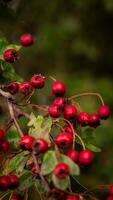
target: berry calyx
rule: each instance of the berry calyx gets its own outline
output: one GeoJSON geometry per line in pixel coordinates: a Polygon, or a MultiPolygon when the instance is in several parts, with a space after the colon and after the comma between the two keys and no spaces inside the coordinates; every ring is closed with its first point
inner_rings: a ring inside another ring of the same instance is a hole
{"type": "Polygon", "coordinates": [[[66,101],[66,98],[62,97],[56,97],[53,102],[53,104],[56,104],[59,108],[63,109],[66,101]]]}
{"type": "Polygon", "coordinates": [[[24,33],[20,38],[20,43],[24,46],[30,46],[34,43],[34,39],[32,35],[29,33],[24,33]]]}
{"type": "Polygon", "coordinates": [[[10,180],[10,189],[16,189],[19,185],[19,178],[15,175],[11,175],[9,176],[10,180]]]}
{"type": "Polygon", "coordinates": [[[13,63],[19,59],[19,55],[17,51],[14,49],[8,49],[4,51],[4,55],[3,55],[5,60],[10,63],[13,63]]]}
{"type": "Polygon", "coordinates": [[[81,126],[85,126],[88,125],[90,116],[89,113],[85,112],[80,112],[78,116],[78,122],[81,126]]]}
{"type": "Polygon", "coordinates": [[[49,106],[48,109],[48,114],[52,117],[56,118],[60,116],[61,112],[59,107],[57,106],[59,105],[53,104],[49,106]]]}
{"type": "Polygon", "coordinates": [[[9,176],[5,175],[1,176],[0,177],[0,190],[5,190],[9,189],[10,185],[10,180],[9,176]]]}
{"type": "Polygon", "coordinates": [[[60,179],[64,179],[69,175],[70,171],[69,166],[65,163],[61,162],[57,164],[54,169],[54,175],[60,179]]]}
{"type": "Polygon", "coordinates": [[[75,163],[78,162],[79,154],[79,152],[73,149],[69,150],[64,154],[67,156],[75,162],[75,163]]]}
{"type": "Polygon", "coordinates": [[[10,144],[7,140],[3,140],[5,141],[2,141],[1,146],[1,150],[5,153],[9,150],[10,146],[10,144]]]}
{"type": "Polygon", "coordinates": [[[12,95],[18,92],[19,88],[19,84],[16,82],[12,82],[8,84],[6,88],[8,92],[12,94],[12,95]]]}
{"type": "Polygon", "coordinates": [[[5,133],[3,129],[0,129],[0,142],[4,140],[5,136],[5,133]]]}
{"type": "Polygon", "coordinates": [[[110,115],[111,112],[109,107],[107,105],[103,105],[99,107],[97,111],[97,113],[101,119],[107,119],[110,115]]]}
{"type": "Polygon", "coordinates": [[[80,196],[78,195],[67,195],[67,196],[66,200],[80,200],[80,196]]]}
{"type": "Polygon", "coordinates": [[[65,149],[70,147],[71,145],[72,147],[73,139],[72,135],[65,133],[67,132],[62,132],[58,134],[55,139],[55,142],[59,148],[64,148],[65,149]]]}
{"type": "Polygon", "coordinates": [[[33,149],[35,154],[38,155],[42,153],[45,153],[48,149],[48,142],[46,140],[42,139],[38,139],[34,141],[33,145],[33,149]]]}
{"type": "Polygon", "coordinates": [[[24,135],[19,141],[19,145],[21,149],[22,148],[24,150],[31,150],[32,149],[32,145],[34,140],[34,138],[28,135],[24,135]]]}
{"type": "Polygon", "coordinates": [[[77,111],[76,107],[72,105],[66,105],[64,108],[64,116],[65,118],[71,120],[69,119],[74,119],[75,118],[76,119],[78,114],[77,111]]]}
{"type": "Polygon", "coordinates": [[[39,89],[44,87],[45,83],[45,77],[40,74],[34,74],[31,78],[31,83],[33,87],[39,89]]]}
{"type": "Polygon", "coordinates": [[[52,87],[52,93],[56,95],[56,96],[60,96],[64,95],[66,91],[66,87],[64,83],[61,81],[56,80],[56,81],[53,82],[52,87]]]}
{"type": "Polygon", "coordinates": [[[109,189],[109,194],[113,195],[113,185],[111,185],[109,189]]]}
{"type": "Polygon", "coordinates": [[[19,85],[19,89],[22,94],[26,95],[32,92],[33,88],[30,82],[26,81],[23,82],[19,85]]]}
{"type": "Polygon", "coordinates": [[[85,150],[83,150],[79,152],[79,162],[82,164],[87,164],[85,165],[92,163],[93,159],[94,159],[94,155],[93,155],[92,151],[91,151],[87,149],[85,150]]]}
{"type": "Polygon", "coordinates": [[[90,114],[89,119],[89,125],[94,128],[95,128],[100,125],[100,119],[98,114],[90,114]]]}

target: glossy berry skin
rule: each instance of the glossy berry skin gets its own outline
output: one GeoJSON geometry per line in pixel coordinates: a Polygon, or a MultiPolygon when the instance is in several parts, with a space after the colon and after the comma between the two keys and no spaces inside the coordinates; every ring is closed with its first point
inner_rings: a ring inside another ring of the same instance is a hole
{"type": "Polygon", "coordinates": [[[97,111],[97,113],[101,119],[107,119],[110,115],[111,112],[109,107],[107,105],[103,105],[99,107],[97,111]]]}
{"type": "Polygon", "coordinates": [[[15,175],[11,175],[9,176],[10,180],[10,187],[8,188],[12,189],[16,189],[19,185],[19,178],[15,175]]]}
{"type": "Polygon", "coordinates": [[[19,55],[17,51],[14,49],[8,49],[4,51],[4,55],[3,55],[5,60],[10,63],[14,63],[15,62],[19,59],[19,55]]]}
{"type": "Polygon", "coordinates": [[[0,129],[0,142],[4,140],[5,136],[5,133],[3,129],[0,129]]]}
{"type": "Polygon", "coordinates": [[[66,90],[66,88],[65,84],[61,81],[57,81],[59,80],[55,81],[54,81],[52,85],[52,93],[57,96],[61,96],[65,94],[66,90]]]}
{"type": "Polygon", "coordinates": [[[2,141],[1,146],[1,150],[5,153],[9,150],[10,146],[10,144],[7,140],[3,140],[5,141],[2,141]]]}
{"type": "Polygon", "coordinates": [[[31,150],[32,148],[33,143],[34,139],[34,138],[28,135],[24,135],[19,141],[19,145],[21,149],[22,148],[24,150],[31,150]]]}
{"type": "Polygon", "coordinates": [[[100,125],[100,119],[98,115],[98,114],[93,113],[95,114],[90,114],[89,119],[89,125],[94,128],[95,128],[100,125]]]}
{"type": "Polygon", "coordinates": [[[34,141],[33,145],[33,149],[36,155],[38,155],[42,153],[45,153],[48,149],[49,148],[48,143],[46,140],[42,139],[38,139],[34,141]]]}
{"type": "Polygon", "coordinates": [[[78,116],[78,122],[81,126],[85,126],[88,125],[90,117],[90,115],[86,112],[80,112],[78,116]]]}
{"type": "Polygon", "coordinates": [[[26,95],[32,92],[33,88],[30,82],[26,81],[24,82],[22,82],[19,86],[19,90],[22,94],[26,95]]]}
{"type": "Polygon", "coordinates": [[[111,195],[107,197],[107,200],[113,200],[113,196],[111,195]]]}
{"type": "Polygon", "coordinates": [[[69,166],[65,163],[61,162],[57,164],[54,169],[54,174],[57,178],[62,179],[64,179],[69,175],[70,171],[69,166]]]}
{"type": "Polygon", "coordinates": [[[63,109],[66,101],[66,98],[62,97],[56,97],[53,102],[53,104],[56,104],[59,108],[63,109]]]}
{"type": "Polygon", "coordinates": [[[62,128],[63,131],[72,135],[73,137],[73,131],[71,127],[72,126],[66,125],[65,124],[62,128]]]}
{"type": "Polygon", "coordinates": [[[77,110],[75,106],[71,105],[66,105],[64,108],[64,117],[69,120],[72,119],[76,118],[74,119],[76,119],[78,114],[77,115],[77,110]]]}
{"type": "Polygon", "coordinates": [[[93,151],[91,151],[87,149],[85,150],[83,150],[79,152],[79,160],[80,164],[87,164],[85,165],[92,163],[94,158],[94,156],[92,152],[93,151]]]}
{"type": "Polygon", "coordinates": [[[33,87],[39,89],[44,87],[45,83],[45,77],[40,74],[34,74],[31,78],[31,83],[33,87]]]}
{"type": "Polygon", "coordinates": [[[23,198],[18,195],[13,195],[11,198],[11,200],[22,200],[23,198]]]}
{"type": "Polygon", "coordinates": [[[56,104],[53,104],[49,106],[48,109],[48,114],[52,117],[56,118],[60,116],[61,112],[59,108],[56,104]]]}
{"type": "Polygon", "coordinates": [[[78,162],[79,154],[79,152],[73,149],[69,150],[64,154],[67,156],[75,162],[75,163],[78,162]]]}
{"type": "Polygon", "coordinates": [[[55,142],[59,148],[63,148],[66,149],[70,147],[71,145],[72,147],[73,139],[72,135],[65,133],[67,132],[62,132],[58,134],[55,139],[55,142]]]}
{"type": "Polygon", "coordinates": [[[12,94],[12,95],[17,93],[19,89],[19,84],[16,82],[11,82],[13,83],[9,83],[7,87],[7,91],[12,94]]]}
{"type": "Polygon", "coordinates": [[[10,180],[9,176],[3,175],[4,176],[0,176],[0,190],[4,190],[2,191],[9,189],[10,185],[10,180]]]}
{"type": "Polygon", "coordinates": [[[111,185],[109,189],[109,194],[113,195],[113,185],[111,185]]]}
{"type": "Polygon", "coordinates": [[[78,195],[67,195],[67,196],[66,200],[80,200],[80,196],[78,195]]]}
{"type": "Polygon", "coordinates": [[[34,43],[34,39],[33,36],[29,33],[24,33],[20,38],[20,42],[22,45],[28,47],[26,46],[30,46],[34,43]]]}

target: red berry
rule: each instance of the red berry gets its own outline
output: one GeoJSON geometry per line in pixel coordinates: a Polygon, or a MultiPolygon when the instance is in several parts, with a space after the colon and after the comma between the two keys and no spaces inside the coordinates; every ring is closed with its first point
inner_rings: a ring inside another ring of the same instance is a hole
{"type": "Polygon", "coordinates": [[[0,129],[0,141],[3,141],[5,137],[5,133],[3,129],[0,129]]]}
{"type": "Polygon", "coordinates": [[[54,100],[53,104],[56,104],[59,108],[63,109],[66,101],[67,100],[63,97],[56,97],[54,100]]]}
{"type": "Polygon", "coordinates": [[[109,189],[109,192],[112,196],[113,194],[113,185],[111,185],[109,189]]]}
{"type": "Polygon", "coordinates": [[[75,162],[77,162],[79,157],[79,152],[73,149],[69,150],[64,154],[67,156],[75,162]]]}
{"type": "Polygon", "coordinates": [[[113,200],[113,196],[111,195],[107,197],[107,200],[113,200]]]}
{"type": "Polygon", "coordinates": [[[51,117],[55,117],[56,118],[60,116],[61,112],[59,108],[56,104],[51,104],[53,105],[50,105],[48,109],[48,113],[51,117]]]}
{"type": "Polygon", "coordinates": [[[32,35],[29,33],[24,33],[20,38],[20,43],[24,46],[30,46],[34,43],[34,39],[32,35]]]}
{"type": "Polygon", "coordinates": [[[54,171],[55,176],[59,178],[60,179],[64,179],[69,175],[70,171],[69,166],[65,163],[61,162],[59,163],[55,166],[54,171]]]}
{"type": "Polygon", "coordinates": [[[31,150],[32,148],[34,138],[28,135],[24,135],[19,141],[19,145],[22,149],[27,150],[31,150]]]}
{"type": "Polygon", "coordinates": [[[7,91],[12,94],[14,94],[18,92],[19,88],[19,84],[16,82],[11,82],[13,83],[9,83],[7,87],[7,91]]]}
{"type": "Polygon", "coordinates": [[[2,141],[1,146],[1,150],[5,153],[9,150],[10,146],[10,144],[7,140],[3,140],[5,141],[2,141]]]}
{"type": "Polygon", "coordinates": [[[90,114],[89,117],[89,125],[94,128],[95,128],[100,125],[100,119],[98,115],[99,114],[90,114]]]}
{"type": "Polygon", "coordinates": [[[73,138],[72,135],[66,133],[66,132],[62,132],[58,134],[55,139],[55,143],[57,144],[59,148],[67,148],[71,146],[73,142],[73,138]]]}
{"type": "Polygon", "coordinates": [[[98,114],[101,119],[107,119],[110,115],[111,112],[109,107],[107,105],[103,105],[99,107],[97,111],[98,114]]]}
{"type": "Polygon", "coordinates": [[[7,62],[12,63],[18,60],[19,58],[18,52],[14,49],[8,49],[4,51],[4,58],[7,62]]]}
{"type": "Polygon", "coordinates": [[[54,81],[52,85],[52,90],[53,94],[57,95],[55,96],[59,95],[57,96],[61,95],[65,95],[64,94],[66,91],[66,87],[64,83],[60,81],[54,81]]]}
{"type": "Polygon", "coordinates": [[[0,190],[5,190],[9,189],[10,185],[10,180],[9,176],[3,175],[4,176],[0,176],[0,190]]]}
{"type": "Polygon", "coordinates": [[[31,83],[34,88],[38,88],[39,89],[44,87],[45,83],[45,77],[40,74],[36,74],[34,75],[33,75],[31,79],[31,83]]]}
{"type": "Polygon", "coordinates": [[[34,175],[36,175],[40,172],[39,171],[36,167],[37,166],[33,166],[31,170],[34,175]]]}
{"type": "Polygon", "coordinates": [[[73,137],[73,131],[70,125],[64,125],[62,128],[63,131],[72,135],[73,137]]]}
{"type": "Polygon", "coordinates": [[[16,189],[19,185],[19,178],[15,175],[11,175],[9,176],[10,180],[10,189],[16,189]]]}
{"type": "Polygon", "coordinates": [[[78,119],[78,123],[82,126],[88,125],[90,116],[87,112],[81,112],[80,114],[79,112],[78,119]]]}
{"type": "Polygon", "coordinates": [[[79,152],[79,162],[82,164],[88,164],[92,163],[92,162],[94,158],[93,152],[87,149],[85,150],[83,150],[79,152]]]}
{"type": "Polygon", "coordinates": [[[30,93],[30,91],[31,93],[33,89],[31,83],[27,81],[24,82],[19,85],[19,89],[22,94],[26,95],[30,93]]]}
{"type": "Polygon", "coordinates": [[[11,198],[11,200],[22,200],[23,198],[19,195],[13,195],[11,198]]]}
{"type": "Polygon", "coordinates": [[[46,140],[42,139],[36,139],[38,140],[34,141],[33,145],[33,149],[36,155],[38,155],[42,153],[45,153],[48,149],[48,142],[46,140]]]}
{"type": "Polygon", "coordinates": [[[66,200],[80,200],[80,196],[78,195],[67,195],[67,196],[66,200]]]}
{"type": "Polygon", "coordinates": [[[76,120],[77,116],[77,110],[75,106],[71,105],[66,105],[64,108],[64,117],[67,119],[71,119],[75,118],[76,120]]]}

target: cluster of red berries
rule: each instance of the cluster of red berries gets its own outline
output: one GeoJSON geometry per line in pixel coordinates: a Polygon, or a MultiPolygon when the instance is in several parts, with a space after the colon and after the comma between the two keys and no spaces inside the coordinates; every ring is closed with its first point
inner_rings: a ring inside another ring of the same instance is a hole
{"type": "Polygon", "coordinates": [[[59,190],[55,188],[54,189],[53,188],[51,192],[50,195],[51,193],[51,198],[55,200],[80,200],[80,196],[77,194],[68,194],[63,191],[59,190]]]}
{"type": "Polygon", "coordinates": [[[5,191],[9,189],[13,190],[17,188],[18,188],[19,184],[19,180],[17,176],[13,174],[11,175],[6,175],[0,176],[0,190],[5,191]]]}
{"type": "Polygon", "coordinates": [[[109,197],[108,195],[107,200],[113,200],[113,185],[111,185],[109,189],[109,197]]]}
{"type": "Polygon", "coordinates": [[[3,129],[0,129],[0,151],[4,152],[5,153],[9,150],[10,146],[9,142],[7,141],[5,137],[5,133],[3,129]]]}

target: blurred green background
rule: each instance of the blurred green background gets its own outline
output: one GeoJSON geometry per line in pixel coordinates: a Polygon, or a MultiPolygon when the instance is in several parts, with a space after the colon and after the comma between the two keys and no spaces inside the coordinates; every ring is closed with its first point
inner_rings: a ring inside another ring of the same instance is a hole
{"type": "MultiPolygon", "coordinates": [[[[11,42],[19,43],[19,38],[22,33],[29,32],[35,36],[36,42],[32,47],[22,50],[20,61],[15,64],[16,71],[26,79],[29,79],[33,73],[40,73],[53,76],[57,79],[60,79],[68,85],[68,95],[72,95],[77,93],[94,91],[100,93],[112,110],[113,108],[113,89],[112,91],[113,83],[113,0],[70,0],[66,1],[62,0],[38,0],[13,0],[9,3],[6,3],[0,0],[0,37],[6,37],[11,42]]],[[[112,116],[109,120],[103,121],[101,126],[96,131],[97,136],[96,139],[96,145],[102,148],[102,152],[96,155],[96,160],[91,169],[90,173],[84,170],[82,171],[81,182],[88,187],[103,183],[112,183],[113,181],[113,121],[112,116]]],[[[100,104],[97,98],[93,97],[87,98],[86,97],[79,100],[84,111],[94,112],[100,104]]],[[[49,88],[47,85],[38,98],[41,102],[46,103],[49,96],[49,88]]]]}

